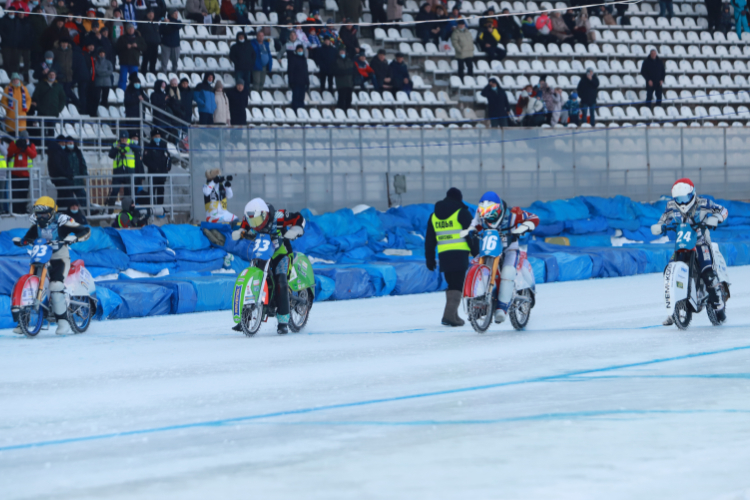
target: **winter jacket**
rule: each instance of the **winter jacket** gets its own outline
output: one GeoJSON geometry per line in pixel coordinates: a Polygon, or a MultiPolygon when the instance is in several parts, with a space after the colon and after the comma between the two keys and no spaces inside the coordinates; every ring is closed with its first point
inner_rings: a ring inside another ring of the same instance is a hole
{"type": "Polygon", "coordinates": [[[55,42],[54,55],[54,62],[59,70],[60,71],[57,75],[57,78],[60,83],[68,83],[73,81],[73,50],[71,45],[69,42],[67,50],[62,50],[59,46],[59,42],[55,42]]]}
{"type": "Polygon", "coordinates": [[[245,86],[242,92],[233,87],[226,90],[225,94],[228,101],[230,114],[230,121],[231,125],[247,125],[246,109],[250,90],[250,85],[245,85],[245,86]]]}
{"type": "Polygon", "coordinates": [[[386,78],[390,78],[390,69],[389,62],[386,58],[381,62],[376,55],[370,61],[370,65],[374,71],[376,78],[378,82],[384,82],[386,78]]]}
{"type": "MultiPolygon", "coordinates": [[[[447,219],[458,211],[458,221],[461,226],[458,230],[469,228],[473,217],[467,206],[460,200],[447,197],[435,204],[434,217],[441,220],[447,219]]],[[[439,253],[440,272],[465,272],[468,267],[468,258],[469,252],[464,250],[450,250],[439,253]]],[[[431,217],[428,220],[424,246],[425,250],[425,259],[428,267],[434,267],[436,261],[435,256],[437,248],[437,240],[431,217]]]]}
{"type": "Polygon", "coordinates": [[[163,138],[157,145],[153,140],[149,142],[143,154],[143,164],[148,170],[148,174],[167,174],[171,169],[171,159],[167,149],[167,143],[163,138]]]}
{"type": "Polygon", "coordinates": [[[481,91],[481,95],[488,100],[487,109],[487,117],[491,119],[501,118],[510,116],[510,105],[505,90],[500,85],[496,78],[491,78],[490,82],[494,81],[497,85],[494,91],[490,85],[488,85],[481,91]]]}
{"type": "Polygon", "coordinates": [[[154,20],[160,20],[167,16],[167,10],[166,5],[164,0],[146,0],[147,9],[154,10],[154,20]]]}
{"type": "Polygon", "coordinates": [[[2,48],[25,48],[25,45],[32,35],[31,27],[27,19],[22,19],[16,15],[15,19],[11,19],[7,13],[0,21],[0,33],[2,33],[2,48]]]}
{"type": "Polygon", "coordinates": [[[468,29],[461,30],[456,28],[451,35],[451,40],[455,53],[455,57],[460,60],[474,57],[474,45],[472,36],[468,29]]]}
{"type": "Polygon", "coordinates": [[[27,126],[25,118],[32,105],[32,96],[25,86],[22,84],[17,87],[11,85],[7,85],[2,96],[1,101],[5,110],[5,122],[6,132],[14,131],[18,132],[25,131],[27,126]],[[18,115],[18,130],[16,130],[16,124],[15,120],[18,115]],[[12,96],[16,101],[11,101],[8,96],[12,96]]]}
{"type": "Polygon", "coordinates": [[[158,46],[161,42],[161,37],[159,31],[159,25],[155,24],[154,24],[147,21],[138,23],[138,30],[146,44],[148,48],[152,46],[154,47],[158,46]]]}
{"type": "Polygon", "coordinates": [[[386,7],[387,20],[390,21],[402,19],[403,15],[403,5],[399,4],[399,0],[387,0],[387,9],[386,7]]]}
{"type": "Polygon", "coordinates": [[[208,10],[204,1],[205,0],[186,0],[185,9],[186,13],[196,15],[194,14],[200,15],[204,12],[208,12],[208,10]]]}
{"type": "MultiPolygon", "coordinates": [[[[244,72],[253,70],[255,66],[255,53],[252,46],[252,43],[247,40],[247,35],[241,32],[237,34],[236,43],[231,46],[229,53],[229,59],[234,65],[234,70],[244,72]],[[238,41],[241,33],[245,38],[244,42],[238,41]]],[[[249,85],[251,82],[244,82],[249,85]]]]}
{"type": "Polygon", "coordinates": [[[488,49],[492,49],[496,47],[501,38],[500,34],[496,29],[492,28],[483,28],[478,34],[476,40],[478,46],[484,53],[488,49]]]}
{"type": "Polygon", "coordinates": [[[212,15],[219,16],[220,14],[220,5],[218,1],[219,0],[204,0],[208,13],[212,15]]]}
{"type": "Polygon", "coordinates": [[[558,16],[559,17],[552,17],[551,20],[552,26],[552,30],[550,34],[554,36],[560,40],[564,40],[573,35],[572,34],[562,17],[558,16]]]}
{"type": "Polygon", "coordinates": [[[24,168],[24,170],[15,170],[11,172],[11,177],[18,178],[29,178],[28,165],[29,159],[31,159],[33,164],[33,159],[37,157],[37,153],[35,145],[32,143],[28,143],[25,149],[22,150],[17,144],[21,141],[25,141],[25,139],[19,139],[19,140],[9,145],[6,160],[10,169],[11,160],[13,160],[13,168],[24,168]]]}
{"type": "Polygon", "coordinates": [[[357,51],[355,50],[361,48],[357,37],[357,33],[356,29],[351,30],[343,26],[339,33],[341,39],[347,50],[347,54],[352,58],[357,51]]]}
{"type": "Polygon", "coordinates": [[[535,27],[539,34],[545,35],[550,34],[553,28],[552,26],[552,22],[549,16],[545,13],[541,14],[535,22],[535,27]]]}
{"type": "Polygon", "coordinates": [[[400,64],[394,59],[389,65],[392,82],[395,88],[399,89],[403,87],[404,83],[404,79],[409,79],[408,67],[405,62],[400,64]]]}
{"type": "Polygon", "coordinates": [[[270,46],[268,40],[264,40],[261,45],[257,40],[251,40],[251,45],[253,50],[255,59],[253,69],[253,71],[262,71],[265,67],[269,72],[272,71],[272,67],[273,59],[271,55],[270,46]],[[267,59],[264,66],[264,58],[267,59]]]}
{"type": "Polygon", "coordinates": [[[658,56],[654,59],[647,57],[642,64],[640,74],[645,78],[647,85],[649,80],[652,81],[654,86],[658,86],[660,81],[665,80],[665,67],[663,62],[658,56]]]}
{"type": "Polygon", "coordinates": [[[525,102],[520,97],[519,102],[520,110],[519,119],[529,115],[535,115],[544,112],[544,106],[543,102],[535,97],[529,96],[525,102]]]}
{"type": "Polygon", "coordinates": [[[193,114],[194,90],[189,87],[185,89],[181,86],[179,87],[180,95],[180,101],[182,112],[182,119],[186,122],[191,123],[193,114]]]}
{"type": "Polygon", "coordinates": [[[230,124],[230,118],[229,103],[227,97],[223,91],[216,91],[214,94],[216,107],[213,114],[214,124],[225,126],[230,124]]]}
{"type": "Polygon", "coordinates": [[[117,54],[119,59],[119,64],[129,66],[140,66],[140,54],[146,50],[146,42],[137,30],[136,30],[133,35],[128,35],[126,34],[118,38],[116,45],[117,54]],[[133,45],[133,44],[137,45],[135,47],[127,48],[127,45],[133,45]]]}
{"type": "Polygon", "coordinates": [[[95,62],[95,72],[94,87],[112,87],[112,76],[114,72],[114,65],[105,57],[103,58],[97,58],[95,62]]]}
{"type": "Polygon", "coordinates": [[[142,88],[136,89],[132,83],[130,83],[125,90],[124,99],[125,115],[129,118],[140,118],[140,101],[139,97],[143,97],[143,102],[149,102],[149,98],[142,88]]]}
{"type": "Polygon", "coordinates": [[[35,66],[33,72],[33,78],[36,80],[41,81],[46,79],[46,74],[52,69],[58,76],[60,73],[60,69],[53,60],[52,65],[47,65],[46,61],[43,60],[35,66]]]}
{"type": "Polygon", "coordinates": [[[564,110],[568,112],[572,116],[577,116],[580,111],[580,105],[578,99],[569,98],[565,103],[562,108],[564,110]]]}
{"type": "Polygon", "coordinates": [[[338,50],[332,45],[324,45],[317,49],[318,59],[318,64],[320,69],[320,73],[324,75],[329,75],[333,74],[333,70],[336,60],[338,57],[338,50]]]}
{"type": "Polygon", "coordinates": [[[37,104],[37,116],[45,116],[58,117],[61,112],[65,107],[67,103],[67,98],[61,84],[57,82],[51,84],[45,80],[40,82],[37,85],[32,96],[32,101],[37,104]]]}
{"type": "Polygon", "coordinates": [[[517,39],[522,38],[521,28],[515,16],[507,16],[503,17],[497,18],[498,26],[498,30],[503,38],[512,39],[517,39]]]}
{"type": "Polygon", "coordinates": [[[73,177],[88,176],[87,164],[82,152],[78,147],[74,147],[73,151],[66,148],[64,152],[66,161],[68,166],[69,177],[72,181],[72,184],[76,186],[83,186],[86,184],[85,179],[73,177]]]}
{"type": "Polygon", "coordinates": [[[354,84],[354,76],[357,71],[356,67],[353,61],[347,57],[343,58],[339,57],[336,61],[334,68],[334,73],[337,89],[348,88],[353,88],[354,84]]]}
{"type": "Polygon", "coordinates": [[[113,64],[113,68],[116,61],[116,56],[114,47],[112,42],[109,38],[102,36],[97,36],[92,33],[88,33],[84,38],[84,44],[87,45],[91,42],[97,47],[96,51],[98,56],[98,51],[102,49],[105,51],[106,58],[113,64]]]}
{"type": "Polygon", "coordinates": [[[43,51],[53,50],[55,42],[57,42],[63,34],[67,34],[67,30],[64,28],[58,29],[56,22],[59,19],[64,21],[64,18],[56,18],[48,28],[44,32],[40,41],[41,47],[43,51]]]}
{"type": "Polygon", "coordinates": [[[295,54],[288,57],[288,67],[287,71],[288,77],[288,84],[290,88],[301,87],[308,88],[310,83],[309,74],[307,63],[307,59],[303,56],[305,55],[299,56],[295,54]]]}
{"type": "Polygon", "coordinates": [[[214,90],[208,82],[207,79],[209,75],[213,76],[213,73],[206,73],[204,76],[203,82],[196,87],[193,94],[193,98],[198,106],[198,111],[201,113],[206,113],[213,114],[216,109],[216,104],[214,90]]]}
{"type": "Polygon", "coordinates": [[[72,180],[72,176],[64,149],[57,143],[58,139],[63,139],[63,136],[59,136],[56,140],[47,142],[47,166],[50,178],[54,185],[59,186],[69,186],[72,180]]]}
{"type": "Polygon", "coordinates": [[[598,77],[595,74],[590,81],[587,77],[585,73],[581,78],[577,87],[577,92],[582,106],[586,106],[595,105],[596,103],[599,85],[598,77]]]}
{"type": "Polygon", "coordinates": [[[161,44],[171,48],[175,48],[180,46],[180,31],[184,23],[168,18],[168,22],[160,25],[159,29],[161,40],[161,44]]]}

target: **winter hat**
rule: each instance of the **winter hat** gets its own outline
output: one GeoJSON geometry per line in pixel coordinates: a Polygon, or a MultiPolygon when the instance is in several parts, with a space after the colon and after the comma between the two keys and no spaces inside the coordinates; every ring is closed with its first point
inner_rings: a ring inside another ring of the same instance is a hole
{"type": "Polygon", "coordinates": [[[15,79],[19,79],[19,80],[23,81],[22,77],[19,73],[15,72],[13,73],[12,73],[10,78],[11,80],[11,81],[15,79]]]}
{"type": "Polygon", "coordinates": [[[448,190],[446,194],[446,198],[451,199],[457,201],[462,201],[462,194],[460,190],[454,187],[453,187],[448,190]]]}
{"type": "Polygon", "coordinates": [[[54,59],[54,53],[51,51],[46,51],[44,54],[44,58],[47,59],[54,59]]]}
{"type": "Polygon", "coordinates": [[[235,85],[245,85],[245,83],[243,79],[237,79],[235,83],[237,84],[235,85]]]}
{"type": "Polygon", "coordinates": [[[578,97],[577,91],[576,93],[575,91],[571,93],[570,96],[571,99],[577,99],[578,97]]]}
{"type": "Polygon", "coordinates": [[[139,83],[140,83],[140,81],[138,72],[134,72],[129,74],[128,79],[130,82],[139,83]]]}
{"type": "Polygon", "coordinates": [[[161,131],[157,128],[156,129],[155,127],[151,129],[151,131],[150,135],[152,138],[157,135],[161,135],[161,131]]]}
{"type": "Polygon", "coordinates": [[[124,131],[121,131],[119,135],[120,139],[127,138],[129,138],[129,136],[128,132],[123,130],[124,131]]]}
{"type": "Polygon", "coordinates": [[[216,168],[208,170],[207,170],[205,174],[208,181],[209,181],[220,175],[221,173],[220,169],[216,168]]]}
{"type": "Polygon", "coordinates": [[[121,201],[121,206],[123,211],[129,210],[133,205],[134,204],[133,199],[129,196],[124,196],[121,201]]]}
{"type": "Polygon", "coordinates": [[[128,23],[127,22],[126,27],[133,27],[131,28],[135,29],[137,28],[136,24],[131,22],[132,23],[128,23]]]}

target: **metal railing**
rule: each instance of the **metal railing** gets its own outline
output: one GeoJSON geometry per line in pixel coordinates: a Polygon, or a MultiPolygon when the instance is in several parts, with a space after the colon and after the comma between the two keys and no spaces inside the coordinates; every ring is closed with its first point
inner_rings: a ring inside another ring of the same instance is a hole
{"type": "Polygon", "coordinates": [[[143,119],[140,124],[141,131],[140,135],[143,142],[148,137],[147,132],[149,133],[153,128],[157,128],[160,132],[163,139],[169,143],[175,144],[180,152],[185,152],[186,143],[184,141],[187,137],[190,123],[176,117],[165,111],[146,102],[140,101],[140,112],[143,119]]]}
{"type": "Polygon", "coordinates": [[[48,143],[55,141],[58,134],[72,137],[82,151],[106,154],[113,143],[117,142],[121,131],[141,130],[141,120],[136,118],[105,118],[84,116],[73,118],[38,116],[27,117],[27,130],[29,134],[29,139],[37,144],[39,153],[43,159],[46,155],[48,143]],[[60,126],[58,131],[56,125],[60,126]],[[69,129],[66,125],[70,125],[69,129]]]}

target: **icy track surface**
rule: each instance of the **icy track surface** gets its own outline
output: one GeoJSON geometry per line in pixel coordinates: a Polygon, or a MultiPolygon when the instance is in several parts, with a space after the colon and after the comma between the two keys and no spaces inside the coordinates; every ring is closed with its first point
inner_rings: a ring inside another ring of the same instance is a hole
{"type": "Polygon", "coordinates": [[[440,327],[444,293],[315,304],[305,333],[276,336],[274,324],[266,324],[254,339],[232,332],[229,311],[94,323],[88,334],[58,338],[47,330],[34,340],[0,331],[0,499],[43,498],[288,499],[747,499],[750,492],[750,267],[730,269],[733,286],[726,325],[712,328],[704,311],[687,332],[660,326],[664,313],[660,274],[541,285],[527,332],[518,333],[505,323],[480,336],[468,326],[455,329],[440,327]]]}

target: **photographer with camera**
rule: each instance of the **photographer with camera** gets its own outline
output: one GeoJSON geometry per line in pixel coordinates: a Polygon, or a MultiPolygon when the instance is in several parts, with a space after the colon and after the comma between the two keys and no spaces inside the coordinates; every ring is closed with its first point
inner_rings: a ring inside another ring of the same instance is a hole
{"type": "Polygon", "coordinates": [[[203,186],[204,199],[206,214],[206,221],[216,223],[225,223],[230,224],[239,220],[236,216],[227,210],[227,200],[233,198],[233,193],[231,187],[232,176],[225,177],[220,175],[221,171],[217,168],[206,171],[207,184],[203,186]]]}
{"type": "Polygon", "coordinates": [[[134,199],[127,195],[122,198],[122,208],[115,218],[112,227],[121,229],[130,228],[140,228],[147,225],[154,212],[150,209],[137,209],[134,199]]]}

